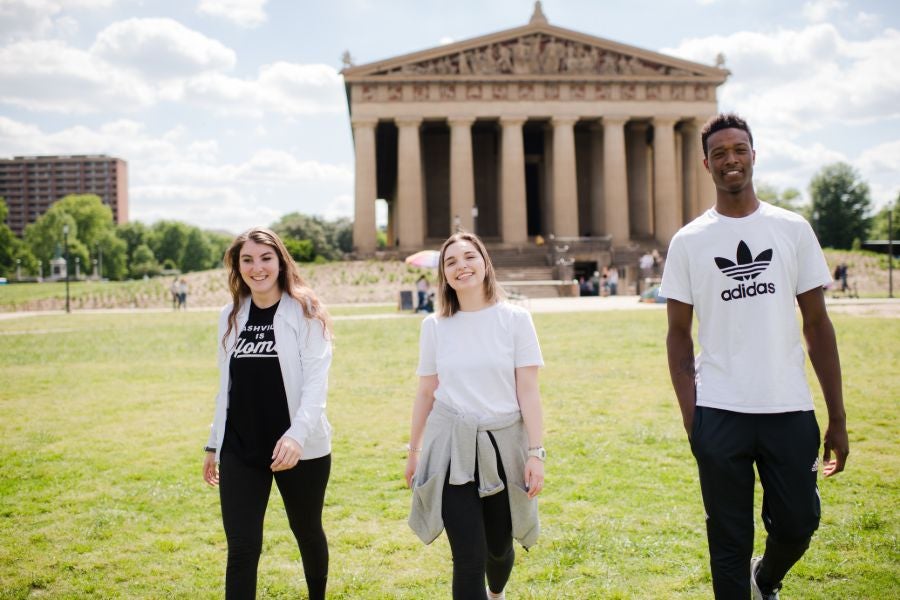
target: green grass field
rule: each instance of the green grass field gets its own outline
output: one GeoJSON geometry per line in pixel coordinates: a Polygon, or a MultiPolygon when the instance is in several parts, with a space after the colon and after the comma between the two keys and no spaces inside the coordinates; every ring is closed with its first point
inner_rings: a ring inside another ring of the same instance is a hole
{"type": "MultiPolygon", "coordinates": [[[[200,470],[216,385],[214,313],[157,313],[125,315],[77,314],[0,320],[0,561],[0,598],[214,598],[222,596],[226,548],[216,492],[203,485],[200,470]]],[[[655,311],[535,315],[547,365],[540,378],[546,415],[547,487],[541,498],[542,538],[529,553],[518,549],[509,598],[711,598],[702,507],[696,473],[668,380],[664,350],[665,314],[655,311]]],[[[418,318],[339,321],[328,411],[336,430],[333,469],[324,517],[331,548],[330,598],[448,598],[451,563],[445,537],[424,547],[405,525],[410,497],[402,479],[417,350],[418,318]]],[[[900,319],[834,315],[842,354],[852,450],[847,472],[821,483],[823,522],[810,550],[786,580],[783,598],[897,598],[900,589],[897,506],[900,502],[899,369],[900,319]]],[[[274,492],[267,521],[259,588],[260,598],[306,597],[298,551],[291,538],[279,497],[274,492]]],[[[817,391],[820,424],[826,415],[817,391]]]]}

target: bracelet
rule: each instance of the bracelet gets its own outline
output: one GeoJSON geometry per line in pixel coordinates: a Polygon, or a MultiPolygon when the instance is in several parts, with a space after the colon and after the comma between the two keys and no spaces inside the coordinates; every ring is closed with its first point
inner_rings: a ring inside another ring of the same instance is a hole
{"type": "Polygon", "coordinates": [[[406,447],[407,453],[419,453],[423,450],[422,449],[421,447],[417,448],[415,448],[407,444],[406,447]]]}
{"type": "Polygon", "coordinates": [[[205,452],[211,452],[215,453],[217,450],[216,448],[205,446],[204,449],[205,452]]]}

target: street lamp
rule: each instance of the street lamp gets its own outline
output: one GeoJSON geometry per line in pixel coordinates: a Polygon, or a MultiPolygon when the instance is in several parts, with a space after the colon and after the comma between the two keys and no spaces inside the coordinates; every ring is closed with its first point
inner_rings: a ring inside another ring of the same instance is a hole
{"type": "Polygon", "coordinates": [[[66,312],[70,314],[70,301],[69,278],[69,259],[68,236],[69,228],[68,224],[64,224],[63,228],[64,240],[65,266],[66,299],[66,312]]]}
{"type": "Polygon", "coordinates": [[[21,259],[16,258],[16,278],[19,282],[21,279],[21,259]]]}

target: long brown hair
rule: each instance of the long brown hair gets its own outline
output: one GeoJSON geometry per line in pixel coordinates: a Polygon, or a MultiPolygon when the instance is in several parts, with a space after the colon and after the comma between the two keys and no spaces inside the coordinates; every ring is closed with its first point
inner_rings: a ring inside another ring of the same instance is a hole
{"type": "Polygon", "coordinates": [[[456,242],[465,241],[472,243],[481,255],[485,264],[485,274],[483,284],[484,299],[488,301],[498,301],[505,296],[497,283],[495,271],[488,253],[482,241],[477,235],[467,232],[459,232],[450,236],[443,244],[440,250],[438,269],[438,289],[440,309],[439,314],[443,317],[450,317],[460,310],[460,304],[455,290],[449,285],[444,272],[444,261],[447,248],[456,242]]]}
{"type": "Polygon", "coordinates": [[[306,317],[312,319],[318,319],[323,325],[326,337],[332,338],[331,318],[327,310],[301,276],[298,267],[278,235],[268,228],[254,227],[237,236],[224,255],[224,263],[228,272],[228,283],[232,301],[232,308],[228,318],[228,325],[222,340],[223,349],[225,348],[228,337],[237,326],[237,315],[243,299],[250,295],[251,291],[240,274],[240,253],[243,246],[248,240],[271,247],[277,256],[279,264],[278,284],[279,290],[286,293],[299,302],[306,317]]]}

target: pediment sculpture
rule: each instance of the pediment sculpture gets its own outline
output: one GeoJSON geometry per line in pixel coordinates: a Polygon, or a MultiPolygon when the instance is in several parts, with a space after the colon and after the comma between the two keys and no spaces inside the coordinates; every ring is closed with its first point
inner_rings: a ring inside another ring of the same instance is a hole
{"type": "Polygon", "coordinates": [[[686,70],[582,43],[539,33],[463,50],[453,54],[406,64],[379,71],[372,75],[452,75],[456,76],[527,75],[636,76],[691,76],[700,75],[686,70]]]}

